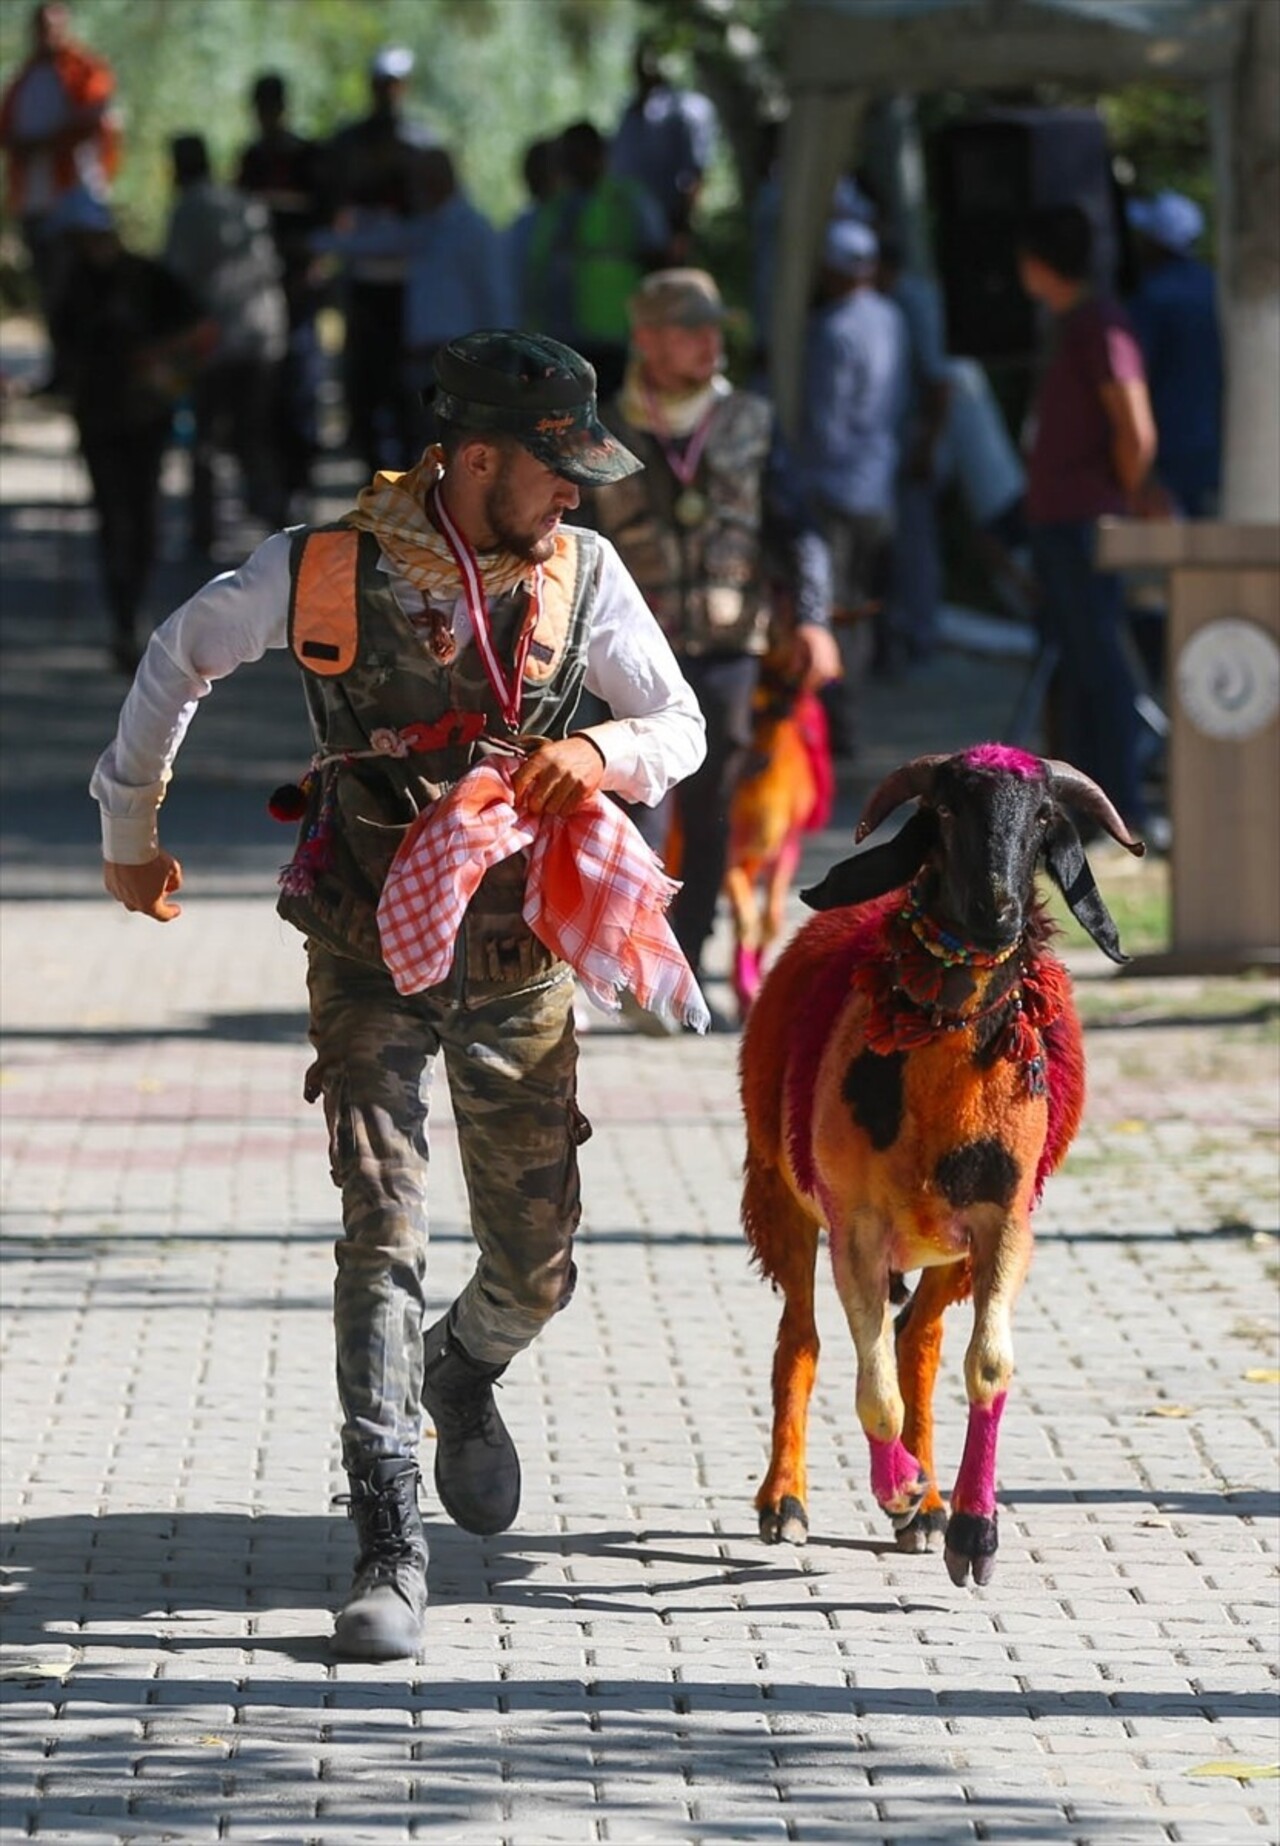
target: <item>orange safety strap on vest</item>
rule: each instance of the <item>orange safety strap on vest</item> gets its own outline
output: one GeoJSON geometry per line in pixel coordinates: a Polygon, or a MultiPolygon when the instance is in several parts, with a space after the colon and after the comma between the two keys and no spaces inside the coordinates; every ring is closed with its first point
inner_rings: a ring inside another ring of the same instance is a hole
{"type": "MultiPolygon", "coordinates": [[[[353,528],[308,533],[304,540],[291,589],[288,632],[292,653],[302,667],[321,677],[340,677],[356,663],[359,642],[358,563],[360,533],[353,528]]],[[[559,533],[554,556],[543,565],[543,592],[539,617],[526,666],[525,679],[536,684],[549,680],[561,661],[573,615],[578,571],[578,546],[572,534],[559,533]]]]}
{"type": "Polygon", "coordinates": [[[351,529],[312,532],[305,540],[294,577],[289,612],[289,636],[292,653],[303,668],[321,677],[337,677],[349,671],[357,659],[359,634],[357,575],[360,533],[351,529]]]}
{"type": "Polygon", "coordinates": [[[569,533],[562,532],[557,535],[555,553],[542,566],[543,575],[539,614],[525,666],[525,679],[532,683],[543,683],[550,679],[562,660],[574,612],[578,570],[578,548],[576,539],[569,533]]]}

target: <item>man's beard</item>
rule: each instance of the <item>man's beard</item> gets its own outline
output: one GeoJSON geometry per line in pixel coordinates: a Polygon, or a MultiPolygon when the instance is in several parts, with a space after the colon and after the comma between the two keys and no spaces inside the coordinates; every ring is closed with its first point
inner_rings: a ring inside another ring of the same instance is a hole
{"type": "Polygon", "coordinates": [[[706,388],[711,382],[721,368],[720,359],[718,355],[714,362],[688,367],[674,374],[669,388],[671,395],[691,395],[706,388]]]}
{"type": "Polygon", "coordinates": [[[496,542],[494,548],[532,563],[545,563],[555,554],[555,532],[538,534],[519,530],[515,525],[505,473],[501,473],[485,497],[483,508],[484,519],[496,542]]]}

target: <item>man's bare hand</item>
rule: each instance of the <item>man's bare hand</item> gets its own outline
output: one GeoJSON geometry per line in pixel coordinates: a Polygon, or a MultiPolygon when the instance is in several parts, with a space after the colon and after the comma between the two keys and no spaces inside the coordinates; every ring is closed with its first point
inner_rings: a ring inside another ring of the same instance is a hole
{"type": "Polygon", "coordinates": [[[513,794],[517,807],[527,812],[542,815],[565,815],[573,812],[600,788],[604,774],[604,761],[600,751],[584,734],[541,745],[518,768],[513,778],[513,794]]]}
{"type": "Polygon", "coordinates": [[[181,915],[181,906],[169,901],[170,894],[182,888],[182,872],[178,861],[165,851],[159,850],[154,858],[145,865],[124,865],[108,861],[104,863],[104,885],[109,894],[130,911],[147,915],[160,922],[167,922],[181,915]]]}
{"type": "Polygon", "coordinates": [[[799,680],[804,690],[813,690],[842,676],[843,668],[838,644],[831,630],[818,624],[807,623],[799,626],[795,631],[791,665],[792,675],[799,680]]]}

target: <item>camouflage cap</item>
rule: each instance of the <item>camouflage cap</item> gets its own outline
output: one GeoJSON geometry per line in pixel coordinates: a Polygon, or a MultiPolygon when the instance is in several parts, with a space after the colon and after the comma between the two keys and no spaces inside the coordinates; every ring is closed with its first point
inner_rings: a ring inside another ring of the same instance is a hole
{"type": "Polygon", "coordinates": [[[677,326],[692,328],[723,323],[727,313],[714,278],[704,270],[684,267],[655,271],[646,276],[629,300],[628,307],[632,326],[677,326]]]}
{"type": "Polygon", "coordinates": [[[638,472],[644,466],[598,419],[595,369],[575,350],[545,335],[507,330],[472,332],[443,346],[434,358],[435,389],[423,394],[440,423],[469,430],[510,434],[540,462],[579,485],[604,485],[638,472]]]}

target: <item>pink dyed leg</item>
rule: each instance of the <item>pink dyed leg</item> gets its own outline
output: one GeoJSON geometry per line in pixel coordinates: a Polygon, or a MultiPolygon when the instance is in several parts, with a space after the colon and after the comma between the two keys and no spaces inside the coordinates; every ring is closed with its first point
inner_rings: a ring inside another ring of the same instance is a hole
{"type": "Polygon", "coordinates": [[[965,1445],[953,1495],[953,1509],[989,1518],[996,1509],[995,1475],[999,1427],[1008,1394],[1002,1392],[995,1397],[989,1406],[970,1405],[965,1445]]]}
{"type": "Polygon", "coordinates": [[[871,1484],[875,1498],[884,1510],[896,1519],[913,1515],[928,1486],[918,1461],[898,1438],[888,1441],[868,1436],[871,1459],[871,1484]]]}
{"type": "Polygon", "coordinates": [[[761,980],[759,951],[740,945],[735,949],[733,980],[734,989],[741,1008],[745,1011],[757,995],[761,980]]]}
{"type": "Polygon", "coordinates": [[[971,1404],[964,1450],[953,1496],[953,1509],[947,1528],[944,1551],[946,1565],[953,1582],[962,1586],[971,1574],[976,1585],[986,1585],[994,1573],[998,1536],[995,1485],[998,1432],[1007,1394],[999,1393],[988,1406],[971,1404]]]}

